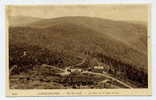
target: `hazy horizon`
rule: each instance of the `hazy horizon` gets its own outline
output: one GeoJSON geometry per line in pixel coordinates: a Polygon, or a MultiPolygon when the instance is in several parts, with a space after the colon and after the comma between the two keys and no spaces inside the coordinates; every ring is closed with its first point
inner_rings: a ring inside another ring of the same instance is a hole
{"type": "Polygon", "coordinates": [[[124,21],[134,21],[145,22],[145,24],[148,20],[148,10],[149,6],[147,5],[57,5],[51,5],[53,6],[48,5],[46,6],[8,6],[8,16],[13,16],[18,17],[23,16],[28,17],[41,18],[46,19],[62,17],[73,16],[82,16],[95,17],[107,19],[113,20],[124,21]],[[101,13],[101,11],[102,9],[104,13],[101,13]]]}

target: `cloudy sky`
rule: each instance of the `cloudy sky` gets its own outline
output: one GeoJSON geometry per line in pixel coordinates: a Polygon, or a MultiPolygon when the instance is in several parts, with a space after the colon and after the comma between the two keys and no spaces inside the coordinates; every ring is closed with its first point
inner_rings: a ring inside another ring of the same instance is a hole
{"type": "Polygon", "coordinates": [[[39,5],[41,6],[8,6],[8,10],[7,8],[8,14],[10,16],[29,16],[34,17],[49,18],[53,18],[67,16],[84,16],[97,17],[109,19],[118,20],[138,21],[147,22],[149,13],[149,6],[147,5],[58,5],[49,5],[43,6],[39,5]]]}

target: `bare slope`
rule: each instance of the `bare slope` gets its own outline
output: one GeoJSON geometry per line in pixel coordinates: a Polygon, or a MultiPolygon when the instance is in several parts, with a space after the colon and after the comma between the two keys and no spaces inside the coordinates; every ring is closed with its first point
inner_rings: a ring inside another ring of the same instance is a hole
{"type": "Polygon", "coordinates": [[[147,51],[146,50],[147,46],[146,41],[147,41],[146,37],[147,33],[147,27],[141,23],[138,22],[138,25],[137,22],[132,22],[114,21],[105,19],[90,17],[85,17],[79,16],[77,17],[65,17],[50,19],[43,20],[36,23],[32,23],[31,26],[32,27],[41,28],[45,28],[57,25],[58,26],[62,24],[67,24],[65,23],[77,25],[91,29],[94,29],[92,30],[105,34],[103,35],[108,35],[117,40],[119,40],[128,45],[129,45],[137,50],[146,54],[147,51]]]}

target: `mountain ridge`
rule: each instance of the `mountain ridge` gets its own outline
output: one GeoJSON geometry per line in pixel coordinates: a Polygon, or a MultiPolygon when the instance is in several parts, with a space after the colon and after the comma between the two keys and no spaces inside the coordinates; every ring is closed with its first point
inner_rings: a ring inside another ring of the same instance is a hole
{"type": "MultiPolygon", "coordinates": [[[[136,34],[136,30],[141,30],[138,32],[144,32],[138,34],[146,34],[146,31],[141,31],[144,30],[142,26],[138,26],[133,24],[128,25],[124,23],[118,23],[121,21],[117,21],[103,20],[105,22],[101,22],[102,19],[91,18],[85,17],[62,17],[60,18],[49,19],[45,19],[30,24],[26,27],[15,28],[11,28],[10,32],[12,33],[21,34],[22,32],[26,32],[28,34],[23,35],[20,37],[17,35],[12,34],[12,39],[15,38],[18,40],[17,43],[20,41],[27,42],[32,44],[36,42],[36,43],[42,47],[46,46],[48,48],[52,48],[53,50],[53,47],[59,48],[62,50],[69,50],[72,52],[83,51],[86,49],[90,50],[92,52],[96,52],[96,48],[99,53],[104,53],[117,59],[123,60],[127,59],[127,61],[132,63],[136,65],[141,64],[138,66],[143,66],[145,67],[142,67],[146,69],[147,63],[145,57],[146,59],[147,54],[146,49],[143,53],[142,51],[142,47],[139,47],[139,50],[135,50],[138,49],[134,46],[130,46],[133,45],[133,41],[137,40],[137,38],[133,40],[133,39],[135,36],[140,37],[136,34]],[[131,36],[130,42],[126,42],[130,45],[128,45],[123,42],[127,41],[127,35],[128,37],[130,33],[131,34],[136,35],[134,36],[131,36]],[[119,32],[120,34],[121,35],[112,36],[119,32]],[[130,30],[134,29],[135,34],[130,30]],[[130,29],[127,28],[126,25],[130,27],[130,29]],[[119,41],[120,38],[124,40],[120,41],[122,40],[119,41]],[[128,32],[125,35],[124,32],[128,32]],[[83,48],[85,48],[83,50],[79,50],[83,48]],[[37,40],[32,40],[34,39],[39,39],[37,40]],[[41,41],[44,43],[39,43],[41,41]],[[119,25],[122,24],[124,25],[119,25]]],[[[139,43],[137,42],[139,46],[142,42],[139,43]]],[[[145,42],[144,38],[143,41],[145,42]]]]}

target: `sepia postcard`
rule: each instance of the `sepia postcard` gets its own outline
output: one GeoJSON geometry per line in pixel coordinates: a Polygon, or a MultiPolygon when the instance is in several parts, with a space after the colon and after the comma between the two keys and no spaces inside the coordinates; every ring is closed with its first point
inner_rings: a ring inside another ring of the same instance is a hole
{"type": "Polygon", "coordinates": [[[151,47],[150,42],[150,14],[151,4],[96,4],[92,5],[86,4],[82,5],[77,5],[6,5],[6,51],[7,49],[6,58],[7,63],[6,70],[6,95],[9,96],[109,96],[130,95],[132,96],[137,95],[148,96],[152,95],[151,76],[152,71],[150,59],[151,55],[150,51],[151,47]]]}

